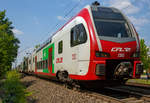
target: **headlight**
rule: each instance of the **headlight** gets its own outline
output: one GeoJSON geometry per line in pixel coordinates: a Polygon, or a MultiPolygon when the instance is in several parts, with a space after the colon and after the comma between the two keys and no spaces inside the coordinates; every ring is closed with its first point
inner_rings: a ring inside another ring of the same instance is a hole
{"type": "Polygon", "coordinates": [[[140,57],[140,53],[138,52],[134,52],[136,53],[133,53],[131,57],[140,57]]]}
{"type": "Polygon", "coordinates": [[[105,75],[105,64],[97,64],[96,67],[96,71],[95,71],[97,76],[104,75],[105,75]]]}
{"type": "Polygon", "coordinates": [[[96,51],[96,54],[95,52],[96,57],[110,57],[110,54],[109,53],[96,51]]]}

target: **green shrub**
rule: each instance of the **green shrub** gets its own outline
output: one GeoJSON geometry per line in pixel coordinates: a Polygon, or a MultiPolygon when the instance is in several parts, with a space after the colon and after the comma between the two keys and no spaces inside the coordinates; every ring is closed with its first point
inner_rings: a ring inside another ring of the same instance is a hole
{"type": "Polygon", "coordinates": [[[17,71],[13,70],[15,71],[8,71],[6,74],[6,80],[4,82],[3,88],[4,94],[2,98],[3,102],[4,103],[26,103],[26,96],[25,87],[21,84],[20,79],[20,75],[17,71]]]}

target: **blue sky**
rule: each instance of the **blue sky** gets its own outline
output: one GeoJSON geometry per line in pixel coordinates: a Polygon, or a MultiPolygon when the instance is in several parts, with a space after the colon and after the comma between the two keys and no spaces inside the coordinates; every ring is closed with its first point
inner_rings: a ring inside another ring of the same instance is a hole
{"type": "MultiPolygon", "coordinates": [[[[25,54],[25,52],[30,52],[36,44],[39,44],[43,42],[54,32],[64,24],[67,20],[73,16],[80,10],[85,6],[92,3],[95,0],[1,0],[0,7],[0,11],[1,11],[5,9],[6,11],[6,15],[13,23],[14,28],[13,31],[15,34],[18,39],[19,37],[20,43],[21,41],[20,46],[19,53],[20,51],[22,52],[18,55],[19,59],[18,61],[22,60],[21,59],[25,54]],[[78,5],[65,19],[64,17],[73,7],[78,4],[78,5]],[[58,24],[58,26],[55,25],[58,24]]],[[[150,36],[150,0],[98,0],[101,4],[103,6],[112,6],[121,9],[124,14],[128,16],[131,21],[134,25],[141,38],[145,39],[147,45],[150,45],[150,40],[149,42],[150,36]]]]}

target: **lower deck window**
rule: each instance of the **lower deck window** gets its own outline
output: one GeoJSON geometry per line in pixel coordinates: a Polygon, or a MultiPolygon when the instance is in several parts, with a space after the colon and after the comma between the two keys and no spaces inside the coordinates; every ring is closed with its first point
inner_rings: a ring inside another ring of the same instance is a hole
{"type": "Polygon", "coordinates": [[[37,69],[44,69],[48,68],[48,60],[47,59],[42,61],[37,62],[36,67],[37,65],[37,69]]]}

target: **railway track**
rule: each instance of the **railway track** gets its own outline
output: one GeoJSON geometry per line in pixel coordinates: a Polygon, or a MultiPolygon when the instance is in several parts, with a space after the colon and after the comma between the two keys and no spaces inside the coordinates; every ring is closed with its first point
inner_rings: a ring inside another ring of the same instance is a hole
{"type": "Polygon", "coordinates": [[[150,90],[150,85],[146,84],[137,83],[127,82],[126,85],[138,87],[143,88],[149,88],[150,90]]]}
{"type": "MultiPolygon", "coordinates": [[[[141,88],[129,86],[119,86],[115,87],[108,87],[101,89],[80,89],[79,91],[75,90],[68,89],[72,92],[72,94],[78,95],[79,97],[79,100],[84,98],[84,99],[87,98],[89,102],[90,103],[150,103],[150,90],[148,89],[141,88]],[[81,96],[83,97],[80,98],[80,96],[81,96]]],[[[45,79],[37,78],[38,80],[39,82],[39,80],[51,82],[56,85],[59,85],[62,90],[65,90],[65,87],[60,83],[56,81],[52,80],[52,81],[48,79],[45,79]]],[[[76,101],[73,101],[73,103],[76,103],[76,101]]],[[[32,77],[31,74],[30,76],[32,77]]]]}
{"type": "Polygon", "coordinates": [[[120,92],[120,96],[123,94],[128,94],[128,98],[123,98],[125,99],[121,98],[123,99],[119,99],[124,102],[137,103],[150,103],[150,89],[144,88],[146,89],[134,86],[130,86],[124,85],[125,86],[110,87],[106,87],[106,89],[118,92],[120,92]]]}
{"type": "Polygon", "coordinates": [[[100,99],[100,103],[104,103],[102,102],[107,103],[150,103],[150,89],[148,88],[144,88],[136,86],[135,86],[121,85],[123,86],[111,87],[106,87],[102,89],[96,90],[92,89],[94,90],[90,90],[86,89],[85,91],[87,94],[88,95],[94,97],[96,98],[94,99],[100,99]]]}
{"type": "Polygon", "coordinates": [[[150,96],[136,92],[132,92],[134,91],[132,90],[131,89],[127,91],[124,87],[125,86],[121,86],[119,87],[108,87],[103,89],[95,90],[85,90],[86,95],[90,96],[88,97],[93,97],[93,99],[97,99],[98,101],[95,103],[150,103],[150,96]]]}

